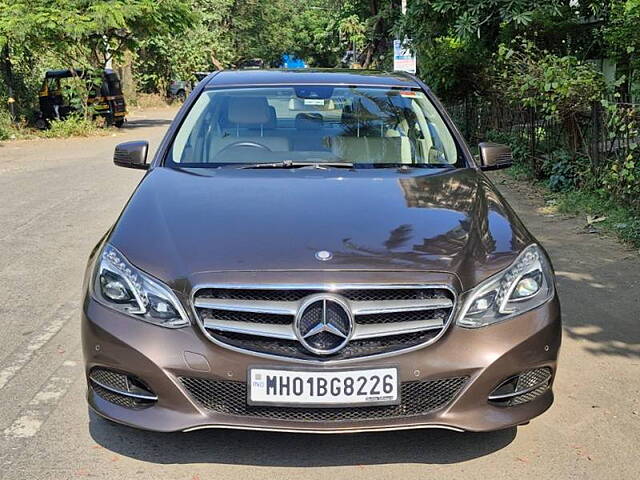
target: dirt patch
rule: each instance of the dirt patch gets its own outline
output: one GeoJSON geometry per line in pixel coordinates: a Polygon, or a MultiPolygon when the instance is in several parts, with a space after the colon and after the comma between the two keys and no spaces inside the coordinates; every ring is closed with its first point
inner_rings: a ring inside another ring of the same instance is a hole
{"type": "Polygon", "coordinates": [[[595,215],[572,215],[559,212],[557,202],[552,194],[543,187],[526,181],[518,180],[503,172],[496,172],[490,175],[494,182],[509,201],[520,212],[532,212],[542,217],[547,221],[556,220],[563,225],[563,228],[568,229],[574,234],[588,236],[602,237],[617,245],[616,249],[620,249],[624,256],[630,256],[640,257],[640,251],[628,246],[617,240],[614,234],[598,227],[603,218],[595,215]]]}

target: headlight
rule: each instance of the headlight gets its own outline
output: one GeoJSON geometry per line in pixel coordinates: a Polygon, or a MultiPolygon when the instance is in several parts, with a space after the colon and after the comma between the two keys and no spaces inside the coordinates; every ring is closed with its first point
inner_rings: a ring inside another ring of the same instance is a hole
{"type": "Polygon", "coordinates": [[[136,318],[165,327],[176,328],[185,326],[190,323],[187,315],[180,302],[172,290],[130,264],[126,258],[116,249],[107,243],[98,260],[93,281],[93,296],[104,305],[136,318]]]}
{"type": "Polygon", "coordinates": [[[493,324],[536,308],[551,299],[554,293],[554,283],[552,270],[548,260],[542,250],[536,245],[531,245],[524,250],[510,267],[486,280],[466,294],[457,318],[457,324],[463,327],[474,328],[493,324]]]}

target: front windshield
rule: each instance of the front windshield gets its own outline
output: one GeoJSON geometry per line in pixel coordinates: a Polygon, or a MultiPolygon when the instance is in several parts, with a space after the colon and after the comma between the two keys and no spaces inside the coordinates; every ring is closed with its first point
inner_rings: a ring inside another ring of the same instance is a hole
{"type": "Polygon", "coordinates": [[[280,86],[204,90],[196,101],[179,129],[168,155],[169,164],[185,167],[214,167],[231,164],[268,164],[282,162],[344,163],[355,165],[386,166],[404,165],[449,166],[457,164],[459,157],[456,142],[434,105],[422,91],[392,88],[333,86],[280,86]]]}

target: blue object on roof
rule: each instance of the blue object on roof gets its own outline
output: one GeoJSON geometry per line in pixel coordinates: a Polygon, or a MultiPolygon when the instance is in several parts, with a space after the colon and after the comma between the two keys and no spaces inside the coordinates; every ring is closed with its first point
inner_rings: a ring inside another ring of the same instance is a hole
{"type": "Polygon", "coordinates": [[[296,56],[288,54],[284,54],[282,57],[282,62],[283,68],[292,69],[309,68],[303,60],[296,57],[296,56]]]}

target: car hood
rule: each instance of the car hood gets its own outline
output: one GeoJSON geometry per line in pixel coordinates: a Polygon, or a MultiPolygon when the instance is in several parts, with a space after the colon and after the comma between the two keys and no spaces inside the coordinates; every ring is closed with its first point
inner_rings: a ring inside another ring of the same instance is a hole
{"type": "Polygon", "coordinates": [[[469,287],[508,265],[532,238],[486,177],[475,169],[327,169],[186,169],[154,168],[141,182],[111,233],[110,240],[133,264],[175,287],[195,274],[226,271],[278,271],[341,270],[446,272],[458,276],[463,287],[469,287]],[[324,261],[315,258],[318,251],[331,251],[331,259],[324,261]]]}

